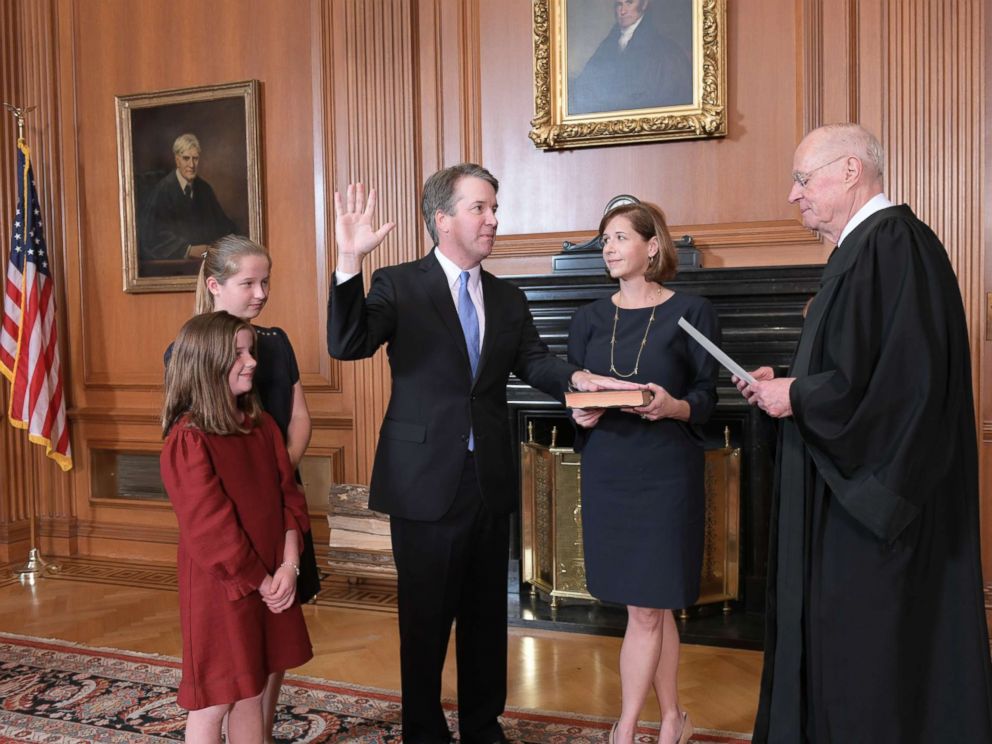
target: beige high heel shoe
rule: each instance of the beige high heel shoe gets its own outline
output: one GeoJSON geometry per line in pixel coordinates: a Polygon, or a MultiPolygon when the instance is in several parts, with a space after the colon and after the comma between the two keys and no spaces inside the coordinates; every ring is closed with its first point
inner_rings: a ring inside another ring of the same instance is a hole
{"type": "Polygon", "coordinates": [[[694,729],[692,723],[687,711],[683,711],[682,718],[682,727],[676,744],[688,744],[691,738],[694,733],[694,729]]]}

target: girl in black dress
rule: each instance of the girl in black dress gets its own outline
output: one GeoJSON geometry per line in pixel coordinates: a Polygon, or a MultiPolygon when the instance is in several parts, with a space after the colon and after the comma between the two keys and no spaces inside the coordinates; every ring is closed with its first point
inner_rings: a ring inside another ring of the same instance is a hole
{"type": "Polygon", "coordinates": [[[643,203],[619,206],[605,215],[600,225],[607,272],[620,283],[616,294],[581,307],[572,320],[568,351],[570,361],[590,371],[635,382],[654,395],[648,406],[624,409],[574,409],[572,416],[579,428],[575,447],[582,452],[581,472],[585,561],[588,590],[599,599],[628,606],[628,622],[620,658],[622,709],[610,735],[611,744],[632,743],[637,718],[653,684],[662,715],[659,744],[686,744],[694,730],[686,712],[679,706],[677,680],[679,637],[672,609],[691,606],[699,596],[705,507],[703,438],[698,427],[707,420],[716,404],[716,362],[676,324],[682,315],[712,340],[720,342],[717,315],[707,299],[673,291],[661,283],[675,276],[677,257],[661,211],[654,205],[643,203]]]}
{"type": "MultiPolygon", "coordinates": [[[[264,308],[269,294],[270,256],[262,246],[242,236],[228,235],[212,243],[204,255],[197,283],[195,306],[196,314],[222,310],[249,322],[253,322],[264,308]]],[[[292,466],[297,468],[310,441],[312,426],[294,352],[287,335],[280,327],[267,328],[255,325],[257,365],[254,384],[264,409],[276,422],[283,435],[292,466]]],[[[304,552],[300,559],[299,601],[307,602],[319,587],[311,533],[304,534],[304,552]]],[[[263,696],[263,715],[267,742],[274,742],[272,735],[276,708],[283,677],[281,672],[269,676],[263,696]]]]}

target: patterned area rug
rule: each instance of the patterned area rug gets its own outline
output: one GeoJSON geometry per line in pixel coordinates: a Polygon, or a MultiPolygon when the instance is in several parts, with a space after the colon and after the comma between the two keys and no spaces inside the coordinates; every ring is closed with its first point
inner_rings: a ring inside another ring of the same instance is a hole
{"type": "MultiPolygon", "coordinates": [[[[49,744],[182,742],[185,712],[176,705],[175,693],[180,673],[177,659],[5,634],[0,634],[0,744],[19,742],[45,742],[49,744]]],[[[275,738],[283,742],[346,742],[377,744],[400,742],[400,704],[397,694],[290,675],[284,684],[275,738]]],[[[508,711],[502,722],[510,740],[523,744],[601,744],[607,741],[610,721],[576,716],[525,711],[508,711]]],[[[719,732],[699,732],[691,741],[741,744],[751,737],[719,732]]],[[[655,743],[657,731],[645,729],[637,738],[638,744],[655,743]]],[[[454,707],[448,705],[451,730],[456,730],[454,707]]]]}

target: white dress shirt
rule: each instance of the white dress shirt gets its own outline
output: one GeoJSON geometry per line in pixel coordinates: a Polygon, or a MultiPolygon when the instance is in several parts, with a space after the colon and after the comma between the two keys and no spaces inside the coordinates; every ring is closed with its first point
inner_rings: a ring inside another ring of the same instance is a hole
{"type": "Polygon", "coordinates": [[[178,168],[175,172],[177,178],[180,186],[180,190],[184,192],[187,185],[192,182],[186,180],[181,174],[178,168]]]}
{"type": "Polygon", "coordinates": [[[882,192],[873,197],[860,208],[849,221],[842,232],[837,243],[838,247],[843,241],[852,231],[873,214],[886,208],[894,206],[882,192]]]}
{"type": "MultiPolygon", "coordinates": [[[[468,292],[478,315],[480,337],[480,354],[485,332],[485,317],[481,278],[481,266],[477,265],[468,270],[469,274],[468,292]]],[[[458,298],[461,282],[460,277],[462,270],[435,246],[434,254],[445,273],[456,312],[458,307],[458,298]]]]}
{"type": "Polygon", "coordinates": [[[620,36],[618,42],[620,50],[625,51],[626,47],[635,31],[643,20],[643,16],[631,25],[621,30],[620,36]]]}
{"type": "MultiPolygon", "coordinates": [[[[477,265],[469,270],[469,294],[476,309],[479,323],[480,339],[480,354],[485,332],[485,316],[481,278],[481,266],[477,265]]],[[[461,282],[460,275],[462,270],[435,246],[434,253],[445,274],[456,312],[458,307],[458,296],[461,282]]],[[[334,275],[335,283],[339,285],[354,277],[358,273],[346,273],[336,269],[334,275]]]]}

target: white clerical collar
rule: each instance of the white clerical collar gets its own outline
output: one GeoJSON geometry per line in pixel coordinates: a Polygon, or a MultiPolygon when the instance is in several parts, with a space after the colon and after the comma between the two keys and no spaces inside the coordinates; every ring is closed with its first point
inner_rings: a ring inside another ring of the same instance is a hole
{"type": "Polygon", "coordinates": [[[894,206],[883,193],[879,193],[873,197],[860,208],[848,222],[841,234],[837,243],[838,247],[843,241],[852,231],[873,214],[889,207],[894,206]]]}
{"type": "Polygon", "coordinates": [[[622,29],[619,39],[619,47],[621,51],[625,50],[632,36],[643,19],[643,15],[631,25],[624,29],[622,29]]]}
{"type": "MultiPolygon", "coordinates": [[[[434,247],[434,253],[446,276],[450,288],[454,288],[460,280],[460,275],[463,270],[446,256],[443,253],[438,247],[434,247]]],[[[481,264],[468,269],[470,275],[469,282],[469,287],[473,288],[479,284],[481,272],[481,264]]]]}

